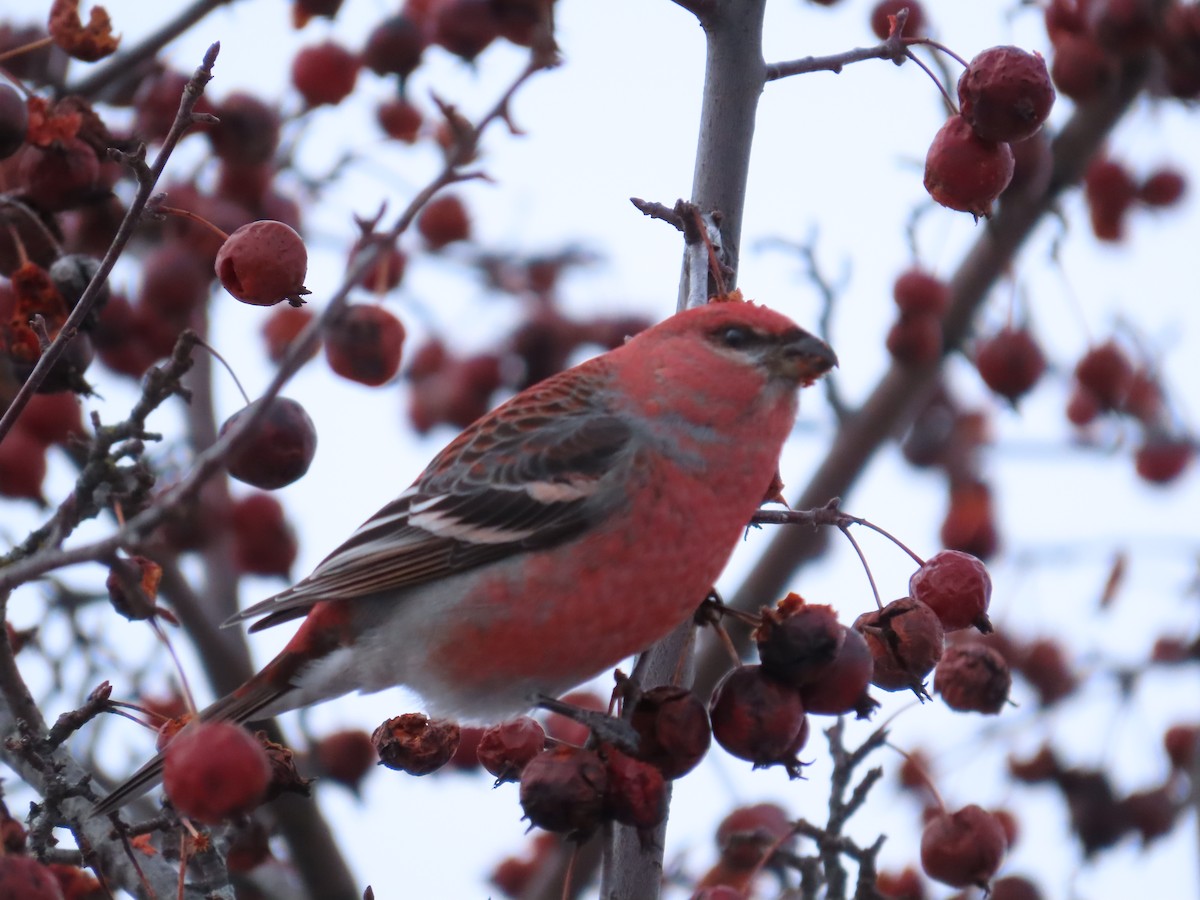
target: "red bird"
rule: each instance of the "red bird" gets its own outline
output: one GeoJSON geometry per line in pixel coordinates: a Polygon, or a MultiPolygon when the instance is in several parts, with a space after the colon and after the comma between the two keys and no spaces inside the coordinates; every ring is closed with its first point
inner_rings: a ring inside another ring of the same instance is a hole
{"type": "MultiPolygon", "coordinates": [[[[251,631],[303,617],[295,637],[261,672],[199,714],[201,720],[251,721],[346,694],[406,685],[420,694],[433,714],[497,721],[584,682],[656,642],[691,615],[715,582],[776,473],[781,449],[795,421],[798,388],[810,384],[837,363],[831,348],[780,314],[752,303],[729,301],[680,312],[613,350],[524,390],[468,428],[439,453],[410,488],[375,514],[298,584],[245,610],[230,621],[260,618],[251,631]]],[[[97,813],[112,812],[161,779],[161,753],[99,803],[97,813]]]]}

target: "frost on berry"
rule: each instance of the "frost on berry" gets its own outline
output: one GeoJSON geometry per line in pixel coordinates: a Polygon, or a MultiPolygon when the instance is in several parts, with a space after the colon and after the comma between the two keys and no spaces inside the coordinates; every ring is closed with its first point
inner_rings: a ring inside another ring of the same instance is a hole
{"type": "Polygon", "coordinates": [[[939,660],[943,652],[944,632],[938,617],[929,606],[908,596],[891,602],[883,607],[860,615],[852,626],[865,637],[874,661],[873,684],[887,691],[913,690],[920,697],[928,696],[922,682],[939,660]]]}
{"type": "Polygon", "coordinates": [[[576,835],[590,834],[604,819],[608,775],[604,762],[596,752],[561,744],[538,755],[527,763],[521,774],[519,797],[522,808],[531,823],[546,830],[576,835]]]}
{"type": "Polygon", "coordinates": [[[782,764],[791,777],[798,777],[801,765],[796,756],[808,738],[808,723],[798,690],[768,677],[760,666],[741,666],[731,670],[716,687],[709,707],[714,739],[730,754],[753,763],[755,768],[782,764]]]}
{"type": "Polygon", "coordinates": [[[926,157],[924,185],[935,201],[948,208],[973,214],[976,218],[990,215],[993,203],[1010,183],[1014,169],[1014,156],[1007,143],[989,141],[979,137],[966,119],[959,115],[949,118],[934,138],[926,157]]]}
{"type": "Polygon", "coordinates": [[[974,58],[959,79],[958,92],[961,116],[968,121],[977,135],[984,140],[998,142],[1013,142],[1025,140],[1038,131],[1049,115],[1056,95],[1042,56],[1014,46],[997,46],[983,51],[974,58]]]}
{"type": "Polygon", "coordinates": [[[931,557],[910,577],[909,590],[911,597],[927,605],[937,616],[945,632],[957,631],[975,625],[983,634],[993,630],[986,616],[992,589],[990,575],[981,560],[969,554],[954,550],[944,550],[931,557]]]}
{"type": "Polygon", "coordinates": [[[228,473],[238,480],[264,490],[274,490],[295,482],[308,471],[316,451],[317,437],[314,424],[302,406],[292,399],[277,396],[266,400],[258,400],[234,414],[221,427],[220,434],[224,435],[248,417],[256,414],[265,403],[266,407],[250,431],[227,458],[228,473]]]}
{"type": "Polygon", "coordinates": [[[922,868],[929,877],[953,887],[977,886],[985,889],[1002,862],[1007,848],[1004,829],[996,817],[973,803],[953,813],[944,811],[933,816],[926,825],[922,834],[920,850],[922,868]]]}
{"type": "Polygon", "coordinates": [[[761,625],[753,632],[763,669],[770,676],[798,688],[820,677],[835,659],[844,640],[844,629],[837,620],[837,615],[831,606],[807,604],[799,595],[792,593],[779,602],[775,609],[763,608],[761,625]]]}
{"type": "Polygon", "coordinates": [[[692,770],[706,754],[711,742],[711,728],[707,711],[702,701],[691,691],[680,687],[661,685],[644,692],[636,699],[629,722],[640,738],[635,756],[659,768],[666,779],[678,778],[692,770]]]}
{"type": "Polygon", "coordinates": [[[1007,662],[998,651],[979,643],[968,643],[948,648],[937,665],[934,675],[934,689],[953,710],[998,714],[1007,702],[1011,685],[1011,675],[1007,662]]]}
{"type": "Polygon", "coordinates": [[[381,764],[388,768],[419,776],[433,772],[445,765],[454,754],[460,739],[460,729],[457,724],[443,720],[432,720],[422,714],[410,713],[389,719],[376,728],[371,737],[381,764]]]}
{"type": "Polygon", "coordinates": [[[476,752],[480,764],[499,781],[517,781],[526,764],[546,748],[546,734],[540,723],[527,715],[490,726],[481,735],[476,752]]]}
{"type": "Polygon", "coordinates": [[[307,253],[302,239],[296,231],[282,222],[271,220],[259,220],[242,226],[232,233],[221,246],[216,258],[215,271],[223,287],[238,300],[254,305],[271,306],[285,299],[295,299],[298,303],[300,296],[309,293],[303,284],[307,269],[307,253]]]}
{"type": "Polygon", "coordinates": [[[206,823],[215,824],[233,815],[251,810],[264,798],[271,779],[271,768],[262,745],[244,728],[228,722],[197,722],[183,729],[166,747],[163,771],[163,785],[168,798],[182,814],[206,823]]]}

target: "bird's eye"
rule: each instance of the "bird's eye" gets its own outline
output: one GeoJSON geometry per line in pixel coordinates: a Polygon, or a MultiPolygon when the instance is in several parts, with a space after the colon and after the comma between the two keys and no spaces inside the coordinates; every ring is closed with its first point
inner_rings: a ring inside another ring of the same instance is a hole
{"type": "Polygon", "coordinates": [[[755,336],[752,330],[741,326],[728,326],[717,332],[716,337],[724,345],[731,348],[744,348],[753,342],[755,336]]]}

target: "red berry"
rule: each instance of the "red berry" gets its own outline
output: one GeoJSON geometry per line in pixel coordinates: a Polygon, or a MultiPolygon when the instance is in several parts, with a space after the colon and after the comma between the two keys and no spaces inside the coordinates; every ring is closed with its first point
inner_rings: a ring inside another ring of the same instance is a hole
{"type": "Polygon", "coordinates": [[[419,776],[429,774],[443,767],[453,756],[459,744],[461,731],[457,724],[443,720],[433,720],[421,714],[411,713],[388,719],[374,731],[371,737],[381,764],[388,768],[419,776]]]}
{"type": "Polygon", "coordinates": [[[927,696],[922,682],[940,659],[943,651],[944,633],[937,615],[925,603],[906,597],[891,602],[882,608],[859,615],[853,626],[865,637],[874,661],[872,683],[886,691],[912,690],[920,696],[927,696]]]}
{"type": "Polygon", "coordinates": [[[499,22],[494,12],[491,0],[441,0],[434,13],[432,27],[432,42],[467,61],[471,61],[499,35],[499,22]]]}
{"type": "Polygon", "coordinates": [[[998,46],[983,51],[975,57],[959,79],[958,92],[961,116],[969,122],[977,135],[986,141],[1013,142],[1024,140],[1037,132],[1048,117],[1055,98],[1055,94],[1043,57],[1014,46],[998,46]]]}
{"type": "Polygon", "coordinates": [[[522,808],[531,823],[548,831],[582,835],[592,832],[604,819],[607,771],[604,763],[595,752],[566,745],[560,745],[538,755],[527,763],[521,775],[519,796],[522,808]]]}
{"type": "Polygon", "coordinates": [[[166,748],[163,772],[163,785],[168,798],[182,814],[208,824],[215,824],[233,815],[248,812],[263,799],[271,779],[271,769],[263,746],[244,728],[228,722],[194,722],[179,733],[166,748]]]}
{"type": "Polygon", "coordinates": [[[1020,672],[1036,691],[1042,706],[1050,706],[1073,693],[1079,683],[1069,665],[1065,654],[1060,644],[1052,639],[1039,639],[1031,643],[1020,656],[1017,667],[1020,672]]]}
{"type": "Polygon", "coordinates": [[[455,195],[442,195],[431,200],[420,212],[416,221],[417,230],[431,249],[439,249],[455,241],[468,239],[470,235],[470,220],[462,200],[455,195]]]}
{"type": "Polygon", "coordinates": [[[1160,25],[1162,5],[1152,0],[1088,0],[1086,7],[1088,25],[1091,33],[1099,45],[1117,54],[1126,55],[1141,52],[1154,42],[1160,25]]]}
{"type": "Polygon", "coordinates": [[[1121,407],[1132,383],[1134,371],[1133,364],[1122,348],[1110,340],[1090,349],[1077,363],[1074,374],[1078,383],[1093,394],[1103,410],[1115,410],[1121,407]]]}
{"type": "Polygon", "coordinates": [[[639,739],[636,756],[658,768],[668,780],[678,778],[692,770],[706,754],[711,742],[711,729],[707,711],[702,701],[691,690],[662,684],[644,692],[638,698],[633,708],[630,723],[638,733],[639,739]]]}
{"type": "Polygon", "coordinates": [[[142,266],[142,281],[137,301],[165,318],[186,321],[192,312],[203,308],[208,299],[213,273],[193,248],[180,239],[172,239],[156,247],[144,258],[142,266]]]}
{"type": "Polygon", "coordinates": [[[1014,156],[1008,144],[987,141],[979,137],[966,119],[960,115],[951,117],[940,129],[930,146],[926,159],[924,183],[927,190],[936,202],[951,209],[972,213],[976,218],[990,215],[992,204],[1010,183],[1014,169],[1014,156]]]}
{"type": "Polygon", "coordinates": [[[1163,208],[1175,205],[1179,202],[1186,190],[1186,179],[1182,173],[1172,168],[1161,168],[1152,173],[1142,184],[1138,190],[1138,199],[1147,206],[1163,208]]]}
{"type": "Polygon", "coordinates": [[[808,734],[808,724],[798,690],[767,677],[760,666],[740,666],[729,671],[715,689],[709,706],[714,738],[726,751],[759,767],[781,764],[794,777],[799,775],[800,764],[796,755],[806,742],[808,734]]]}
{"type": "Polygon", "coordinates": [[[940,358],[943,344],[942,324],[939,317],[926,314],[902,315],[893,325],[889,331],[886,340],[886,346],[889,352],[898,363],[909,366],[918,367],[932,365],[940,358]]]}
{"type": "Polygon", "coordinates": [[[241,226],[225,241],[217,255],[215,265],[216,274],[227,291],[241,301],[254,305],[271,306],[283,300],[309,293],[302,283],[307,271],[307,253],[302,239],[296,231],[282,222],[271,220],[260,220],[241,226]]]}
{"type": "Polygon", "coordinates": [[[8,84],[0,84],[0,160],[10,158],[24,144],[28,123],[28,106],[21,94],[8,84]]]}
{"type": "Polygon", "coordinates": [[[266,163],[272,160],[279,143],[280,121],[278,112],[270,105],[255,97],[243,92],[232,92],[213,111],[220,121],[209,128],[208,135],[215,154],[220,160],[250,165],[266,163]]]}
{"type": "Polygon", "coordinates": [[[793,831],[791,820],[784,809],[773,803],[761,803],[735,809],[724,818],[717,829],[716,840],[724,864],[735,870],[750,870],[758,866],[765,852],[772,848],[793,831]]]}
{"type": "Polygon", "coordinates": [[[13,853],[0,854],[0,896],[14,900],[64,900],[64,895],[52,870],[32,857],[13,853]]]}
{"type": "Polygon", "coordinates": [[[1135,465],[1137,473],[1144,481],[1159,485],[1167,484],[1178,478],[1187,468],[1195,453],[1195,447],[1191,440],[1179,437],[1150,435],[1135,453],[1135,465]]]}
{"type": "Polygon", "coordinates": [[[944,550],[931,557],[909,578],[909,595],[927,605],[937,615],[946,633],[974,626],[986,634],[992,630],[986,615],[992,590],[990,575],[981,560],[969,554],[954,550],[944,550]]]}
{"type": "Polygon", "coordinates": [[[921,841],[921,866],[929,877],[953,887],[964,887],[975,885],[985,889],[1002,862],[1006,851],[1005,833],[997,818],[973,803],[953,813],[943,811],[934,816],[925,826],[921,841]]]}
{"type": "Polygon", "coordinates": [[[1123,164],[1110,159],[1098,158],[1090,163],[1084,175],[1084,189],[1093,231],[1098,239],[1113,242],[1123,239],[1125,215],[1136,199],[1137,186],[1132,176],[1123,164]]]}
{"type": "Polygon", "coordinates": [[[536,720],[527,715],[490,726],[482,733],[476,751],[479,763],[499,781],[517,781],[526,764],[546,748],[546,732],[536,720]]]}
{"type": "Polygon", "coordinates": [[[1192,725],[1176,725],[1169,728],[1163,736],[1164,748],[1172,766],[1175,770],[1189,772],[1195,763],[1197,750],[1200,746],[1200,726],[1192,725]]]}
{"type": "Polygon", "coordinates": [[[54,142],[44,147],[27,145],[18,158],[16,179],[24,188],[24,193],[28,200],[45,212],[58,212],[75,206],[103,193],[101,185],[101,166],[94,149],[78,137],[54,142]]]}
{"type": "Polygon", "coordinates": [[[753,632],[763,669],[770,676],[799,689],[821,677],[832,664],[844,641],[844,628],[837,620],[837,615],[831,606],[808,604],[796,594],[790,594],[773,609],[763,609],[761,625],[753,632]]]}
{"type": "Polygon", "coordinates": [[[1000,653],[986,645],[972,643],[948,648],[937,665],[934,676],[934,689],[950,708],[960,711],[973,711],[988,714],[998,714],[1006,704],[1011,686],[1011,674],[1007,663],[1000,653]]]}
{"type": "Polygon", "coordinates": [[[899,872],[881,872],[876,876],[875,889],[886,900],[927,900],[928,894],[919,873],[913,867],[907,867],[899,872]]]}
{"type": "Polygon", "coordinates": [[[943,281],[930,273],[917,268],[912,268],[899,275],[893,285],[893,298],[902,316],[928,315],[941,317],[949,306],[951,300],[949,286],[943,281]]]}
{"type": "Polygon", "coordinates": [[[421,112],[407,100],[398,98],[381,103],[376,111],[376,118],[383,131],[390,137],[408,144],[414,143],[418,137],[423,120],[421,112]]]}
{"type": "MultiPolygon", "coordinates": [[[[268,358],[278,366],[290,348],[292,343],[314,318],[314,314],[308,306],[294,307],[289,304],[283,304],[275,307],[264,322],[261,332],[265,342],[268,358]]],[[[307,359],[313,359],[320,347],[319,341],[314,343],[310,352],[305,355],[307,359]]]]}
{"type": "Polygon", "coordinates": [[[667,811],[667,786],[662,773],[655,766],[610,747],[604,753],[606,776],[605,811],[614,821],[640,829],[651,829],[662,823],[667,811]]]}
{"type": "Polygon", "coordinates": [[[1120,801],[1121,810],[1133,829],[1139,833],[1143,846],[1158,838],[1170,833],[1183,809],[1182,802],[1176,799],[1176,793],[1169,785],[1131,793],[1120,801]]]}
{"type": "Polygon", "coordinates": [[[40,505],[44,503],[41,487],[46,474],[46,447],[40,440],[20,427],[15,427],[0,442],[0,496],[33,500],[40,505]]]}
{"type": "Polygon", "coordinates": [[[872,10],[870,20],[872,31],[883,41],[889,36],[891,28],[890,18],[898,14],[901,9],[908,8],[908,17],[902,34],[906,37],[923,37],[926,31],[926,18],[923,8],[917,0],[881,0],[872,10]]]}
{"type": "Polygon", "coordinates": [[[1001,202],[1023,198],[1041,198],[1049,187],[1053,176],[1054,160],[1050,141],[1044,130],[1039,130],[1035,135],[1027,139],[1010,144],[1014,157],[1014,172],[1011,181],[1001,196],[1001,202]]]}
{"type": "Polygon", "coordinates": [[[948,509],[940,530],[941,542],[946,548],[963,552],[986,560],[995,554],[999,541],[995,519],[994,507],[990,487],[985,483],[973,480],[955,481],[951,483],[948,509]]]}
{"type": "Polygon", "coordinates": [[[354,304],[346,307],[329,325],[325,338],[325,356],[332,370],[343,377],[370,386],[379,386],[391,380],[399,370],[405,331],[400,321],[380,305],[354,304]]]}
{"type": "Polygon", "coordinates": [[[1101,404],[1094,392],[1076,383],[1069,398],[1066,410],[1066,415],[1069,421],[1077,427],[1082,428],[1094,422],[1101,412],[1101,404]]]}
{"type": "Polygon", "coordinates": [[[294,58],[291,71],[292,82],[309,107],[338,104],[353,92],[360,64],[359,57],[333,41],[327,41],[320,44],[301,49],[294,58]]]}
{"type": "Polygon", "coordinates": [[[370,34],[363,52],[363,64],[379,75],[395,74],[406,77],[419,65],[426,42],[423,32],[419,25],[402,14],[385,19],[370,34]]]}
{"type": "Polygon", "coordinates": [[[844,632],[842,643],[831,664],[817,678],[800,688],[801,698],[806,712],[815,714],[840,715],[854,711],[858,718],[867,718],[878,704],[867,692],[874,674],[874,660],[864,636],[855,629],[841,626],[844,632]]]}
{"type": "Polygon", "coordinates": [[[79,400],[71,391],[51,394],[33,394],[17,421],[17,428],[34,438],[47,447],[56,444],[68,444],[87,435],[83,423],[79,400]]]}
{"type": "MultiPolygon", "coordinates": [[[[227,467],[230,475],[238,480],[264,490],[274,490],[295,482],[308,471],[316,451],[317,437],[314,424],[302,406],[291,398],[275,397],[266,402],[266,409],[249,433],[227,459],[227,467]]],[[[237,412],[221,426],[220,435],[224,434],[260,408],[264,402],[259,400],[237,412]]]]}
{"type": "Polygon", "coordinates": [[[234,538],[234,561],[238,571],[249,574],[288,577],[297,553],[296,537],[287,522],[281,504],[271,495],[256,492],[233,502],[230,514],[234,538]]]}
{"type": "MultiPolygon", "coordinates": [[[[400,284],[406,268],[407,257],[398,247],[392,245],[380,248],[374,260],[363,273],[359,280],[360,285],[381,295],[394,289],[400,284]]],[[[351,249],[347,264],[348,268],[355,266],[362,244],[356,243],[351,249]]]]}
{"type": "Polygon", "coordinates": [[[320,739],[313,748],[313,754],[321,772],[332,780],[356,792],[361,781],[378,761],[370,735],[359,729],[349,729],[331,733],[320,739]]]}
{"type": "Polygon", "coordinates": [[[1054,84],[1060,92],[1078,103],[1084,103],[1102,94],[1116,79],[1119,73],[1118,62],[1089,36],[1082,34],[1067,34],[1055,41],[1050,73],[1054,84]]]}
{"type": "Polygon", "coordinates": [[[991,390],[1013,402],[1028,393],[1036,384],[1046,368],[1045,357],[1028,329],[1007,326],[990,337],[980,340],[975,346],[975,363],[981,377],[991,390]]]}

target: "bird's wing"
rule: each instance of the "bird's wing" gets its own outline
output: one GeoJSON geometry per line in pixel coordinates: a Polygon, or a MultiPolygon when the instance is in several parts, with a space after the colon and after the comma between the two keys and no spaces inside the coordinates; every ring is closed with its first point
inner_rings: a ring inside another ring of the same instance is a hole
{"type": "Polygon", "coordinates": [[[233,616],[226,625],[263,616],[250,630],[255,631],[305,614],[317,602],[384,593],[425,582],[524,551],[548,546],[574,537],[620,501],[615,491],[601,491],[601,479],[628,459],[632,432],[625,420],[603,409],[594,385],[582,380],[555,377],[516,397],[467,429],[438,455],[410,489],[375,514],[304,579],[292,587],[233,616]]]}

